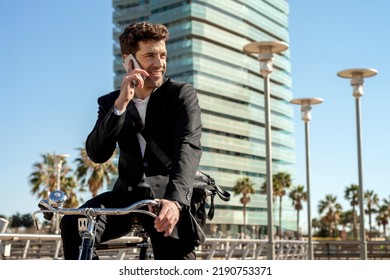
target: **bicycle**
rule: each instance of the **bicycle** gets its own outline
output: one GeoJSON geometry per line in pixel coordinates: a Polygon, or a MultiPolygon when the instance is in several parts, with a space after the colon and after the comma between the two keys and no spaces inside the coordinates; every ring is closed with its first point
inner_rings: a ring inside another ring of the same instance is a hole
{"type": "Polygon", "coordinates": [[[142,226],[135,221],[133,225],[133,231],[137,237],[134,242],[110,244],[109,243],[95,244],[95,237],[97,226],[97,217],[101,215],[123,215],[131,213],[141,213],[156,218],[156,214],[147,210],[139,209],[148,206],[152,206],[157,213],[161,203],[151,199],[142,200],[124,208],[63,208],[67,201],[67,195],[62,191],[57,190],[52,192],[47,199],[42,199],[38,205],[40,210],[34,211],[32,215],[36,228],[39,231],[38,221],[36,217],[37,213],[43,213],[46,220],[51,220],[54,215],[84,215],[86,218],[79,218],[78,223],[79,230],[82,240],[79,249],[79,260],[92,260],[94,251],[95,250],[121,249],[131,247],[136,247],[140,248],[139,259],[147,259],[146,252],[149,246],[148,243],[148,237],[143,231],[142,226]]]}

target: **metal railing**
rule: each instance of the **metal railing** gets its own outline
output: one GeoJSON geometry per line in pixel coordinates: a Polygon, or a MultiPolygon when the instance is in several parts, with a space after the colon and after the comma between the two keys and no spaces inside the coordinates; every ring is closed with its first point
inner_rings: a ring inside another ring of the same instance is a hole
{"type": "Polygon", "coordinates": [[[0,259],[46,259],[44,258],[53,259],[58,259],[62,257],[61,246],[61,240],[60,235],[50,234],[16,234],[0,233],[0,259]]]}
{"type": "MultiPolygon", "coordinates": [[[[63,259],[62,245],[60,235],[50,234],[26,234],[0,233],[0,259],[63,259]]],[[[210,260],[221,259],[227,260],[232,259],[267,259],[267,240],[220,238],[207,238],[205,242],[197,248],[196,252],[198,259],[210,260]]],[[[344,259],[360,259],[360,246],[358,241],[314,241],[314,259],[318,260],[323,259],[331,260],[344,259]]],[[[275,259],[286,260],[306,260],[308,252],[308,241],[286,240],[275,240],[275,259]]],[[[367,247],[368,259],[390,259],[390,241],[367,241],[367,247]]],[[[137,259],[139,255],[139,248],[113,249],[98,252],[101,259],[137,259]]],[[[120,242],[124,243],[129,242],[133,243],[143,238],[131,236],[127,236],[110,242],[120,242]]]]}
{"type": "MultiPolygon", "coordinates": [[[[318,241],[315,247],[314,258],[317,259],[335,260],[344,259],[356,260],[361,259],[361,253],[360,249],[361,243],[358,241],[318,241]]],[[[366,250],[368,259],[390,259],[390,241],[367,241],[367,246],[366,250]]]]}
{"type": "MultiPolygon", "coordinates": [[[[12,234],[4,233],[0,235],[0,259],[63,259],[62,246],[60,235],[50,234],[12,234]]],[[[267,255],[267,240],[243,239],[217,238],[209,238],[199,247],[196,252],[198,259],[204,259],[208,260],[213,259],[266,259],[267,255]]],[[[307,259],[307,242],[301,241],[288,241],[282,240],[275,242],[276,259],[307,259]]],[[[100,259],[137,259],[139,250],[138,248],[127,248],[123,249],[114,249],[103,252],[99,252],[100,259]]],[[[112,242],[135,242],[138,237],[126,236],[112,242]]]]}
{"type": "MultiPolygon", "coordinates": [[[[202,259],[227,259],[225,260],[234,259],[267,259],[267,250],[268,242],[267,240],[245,239],[215,238],[209,238],[197,249],[197,256],[202,259]]],[[[290,259],[307,259],[307,252],[308,246],[307,242],[292,240],[282,240],[278,241],[275,241],[275,259],[287,260],[290,259]]]]}

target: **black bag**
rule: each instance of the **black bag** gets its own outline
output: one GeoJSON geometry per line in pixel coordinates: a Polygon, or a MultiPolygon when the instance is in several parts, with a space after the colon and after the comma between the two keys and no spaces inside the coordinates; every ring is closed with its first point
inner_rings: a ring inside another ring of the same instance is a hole
{"type": "MultiPolygon", "coordinates": [[[[202,244],[205,240],[205,235],[204,230],[207,219],[212,220],[214,216],[214,198],[217,194],[223,201],[230,201],[230,194],[215,184],[215,179],[203,172],[197,171],[195,176],[193,192],[190,207],[190,212],[189,214],[191,218],[192,227],[194,234],[195,245],[198,246],[202,244]],[[210,197],[210,205],[207,204],[207,197],[210,197]],[[207,205],[209,209],[208,213],[206,214],[207,205]]],[[[129,112],[132,118],[134,126],[136,129],[143,137],[155,154],[166,167],[169,171],[172,165],[171,161],[148,134],[136,108],[133,101],[130,101],[128,113],[129,112]]]]}
{"type": "Polygon", "coordinates": [[[195,177],[194,184],[193,193],[191,201],[190,214],[192,222],[192,227],[195,234],[194,241],[195,239],[195,245],[198,246],[202,244],[205,240],[205,235],[204,230],[206,223],[207,219],[212,220],[214,216],[215,207],[214,206],[214,199],[216,195],[225,201],[230,201],[230,194],[215,184],[215,180],[209,175],[201,171],[197,171],[195,177]],[[207,203],[207,197],[211,198],[210,199],[210,204],[207,203]],[[209,210],[206,215],[206,209],[208,205],[209,210]]]}

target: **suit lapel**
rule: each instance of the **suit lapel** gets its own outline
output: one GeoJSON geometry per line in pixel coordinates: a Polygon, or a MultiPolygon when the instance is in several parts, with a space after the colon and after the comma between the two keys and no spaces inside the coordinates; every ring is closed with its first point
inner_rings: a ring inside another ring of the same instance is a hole
{"type": "MultiPolygon", "coordinates": [[[[134,126],[133,121],[128,111],[127,113],[126,111],[126,115],[124,124],[122,129],[123,137],[122,141],[125,141],[130,142],[130,145],[132,145],[132,149],[136,150],[136,153],[134,153],[140,161],[143,161],[141,150],[137,136],[137,133],[134,126]]],[[[129,105],[131,104],[129,103],[128,107],[127,105],[127,110],[130,110],[129,105]]],[[[125,146],[129,145],[129,143],[126,143],[125,146]]],[[[134,101],[129,101],[132,102],[134,101]]]]}

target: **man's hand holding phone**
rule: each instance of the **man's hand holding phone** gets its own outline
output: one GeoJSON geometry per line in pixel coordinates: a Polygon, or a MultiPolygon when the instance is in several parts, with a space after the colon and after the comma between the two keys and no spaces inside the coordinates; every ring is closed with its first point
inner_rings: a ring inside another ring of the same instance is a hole
{"type": "Polygon", "coordinates": [[[129,102],[133,99],[135,92],[135,87],[142,88],[144,87],[144,82],[145,78],[150,75],[146,72],[148,71],[143,70],[135,58],[132,54],[129,54],[123,62],[123,66],[127,72],[122,81],[120,92],[119,96],[115,103],[115,108],[120,112],[125,110],[129,102]]]}

